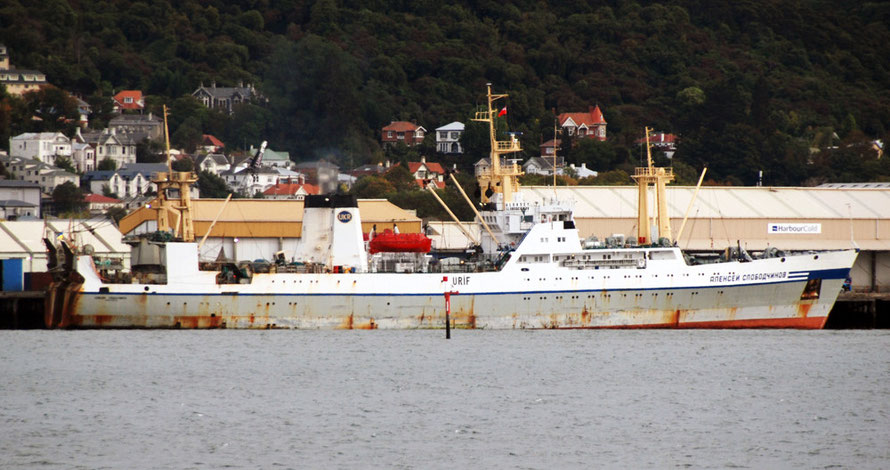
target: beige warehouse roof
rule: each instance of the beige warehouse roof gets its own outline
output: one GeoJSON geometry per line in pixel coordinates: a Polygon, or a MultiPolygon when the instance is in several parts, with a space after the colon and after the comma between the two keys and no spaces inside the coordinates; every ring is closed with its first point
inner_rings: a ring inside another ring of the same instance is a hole
{"type": "MultiPolygon", "coordinates": [[[[248,199],[233,199],[226,204],[224,199],[196,199],[191,202],[196,235],[200,236],[207,232],[212,221],[219,215],[218,222],[214,225],[211,236],[267,237],[297,237],[301,235],[303,212],[303,201],[296,200],[248,199]]],[[[358,201],[364,232],[370,231],[372,225],[377,224],[379,230],[390,228],[392,223],[397,223],[404,232],[418,232],[421,227],[420,219],[411,212],[404,210],[384,199],[364,199],[358,201]]],[[[120,221],[121,232],[127,234],[146,221],[156,220],[156,207],[142,207],[129,214],[120,221]]]]}
{"type": "MultiPolygon", "coordinates": [[[[746,219],[753,218],[813,219],[852,219],[890,219],[890,189],[832,188],[752,187],[702,187],[689,217],[746,219]]],[[[575,200],[575,216],[596,218],[635,217],[637,208],[637,186],[562,186],[556,188],[557,198],[575,200]]],[[[668,186],[667,191],[669,217],[682,219],[693,196],[695,188],[686,186],[668,186]]],[[[554,187],[531,186],[522,188],[527,201],[541,201],[554,195],[554,187]]]]}

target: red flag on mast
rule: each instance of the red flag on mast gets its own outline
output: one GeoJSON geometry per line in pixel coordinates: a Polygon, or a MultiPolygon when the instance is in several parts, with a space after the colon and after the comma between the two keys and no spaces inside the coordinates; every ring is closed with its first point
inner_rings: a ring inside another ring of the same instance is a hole
{"type": "Polygon", "coordinates": [[[506,115],[507,113],[507,108],[506,106],[502,108],[498,114],[498,117],[501,117],[506,115]]]}

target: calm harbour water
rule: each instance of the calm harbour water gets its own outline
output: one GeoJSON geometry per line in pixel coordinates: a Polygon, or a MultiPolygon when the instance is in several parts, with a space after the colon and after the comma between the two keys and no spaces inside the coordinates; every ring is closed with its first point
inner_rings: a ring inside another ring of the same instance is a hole
{"type": "Polygon", "coordinates": [[[890,467],[890,331],[455,331],[447,342],[442,331],[4,331],[0,332],[0,468],[409,468],[886,468],[890,467]]]}

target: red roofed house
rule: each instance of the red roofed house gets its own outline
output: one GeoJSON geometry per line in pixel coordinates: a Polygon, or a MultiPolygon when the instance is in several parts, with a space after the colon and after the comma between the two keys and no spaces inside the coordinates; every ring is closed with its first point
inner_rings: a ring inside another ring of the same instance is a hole
{"type": "Polygon", "coordinates": [[[382,141],[384,145],[394,145],[400,142],[408,146],[412,146],[420,144],[424,139],[426,131],[423,127],[413,123],[405,121],[395,121],[382,128],[382,141]]]}
{"type": "Polygon", "coordinates": [[[142,111],[145,105],[143,96],[141,90],[122,90],[113,97],[113,108],[115,112],[130,111],[142,111]]]}
{"type": "Polygon", "coordinates": [[[592,137],[602,141],[606,140],[606,122],[598,105],[590,108],[588,112],[572,113],[563,113],[559,114],[558,119],[559,125],[568,135],[580,138],[592,137]]]}
{"type": "Polygon", "coordinates": [[[421,157],[421,162],[408,162],[408,168],[410,172],[414,177],[420,187],[425,188],[431,185],[435,185],[435,188],[442,189],[445,187],[444,177],[445,171],[440,163],[434,163],[426,162],[425,157],[421,157]]]}
{"type": "Polygon", "coordinates": [[[320,194],[319,186],[309,184],[288,181],[286,182],[281,182],[263,191],[264,196],[269,199],[288,199],[303,200],[307,194],[315,195],[320,194]]]}
{"type": "Polygon", "coordinates": [[[208,153],[221,153],[225,146],[219,139],[212,135],[206,134],[202,134],[202,146],[204,150],[208,153]]]}
{"type": "Polygon", "coordinates": [[[94,215],[100,215],[105,213],[109,208],[121,205],[121,200],[98,194],[88,194],[83,197],[84,201],[87,205],[89,212],[94,215]]]}
{"type": "MultiPolygon", "coordinates": [[[[661,132],[649,134],[649,141],[651,148],[657,151],[662,151],[670,159],[676,151],[677,136],[673,134],[661,132]]],[[[645,145],[646,141],[645,137],[637,139],[636,143],[640,145],[645,145]]]]}

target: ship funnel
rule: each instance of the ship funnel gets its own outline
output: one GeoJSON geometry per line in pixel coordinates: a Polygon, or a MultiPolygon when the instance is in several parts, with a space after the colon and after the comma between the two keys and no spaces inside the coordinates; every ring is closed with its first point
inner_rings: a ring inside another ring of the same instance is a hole
{"type": "Polygon", "coordinates": [[[361,221],[356,198],[349,195],[307,195],[304,201],[304,210],[302,226],[302,242],[298,258],[304,261],[321,264],[331,271],[351,271],[364,272],[367,268],[367,252],[365,251],[361,221]]]}

